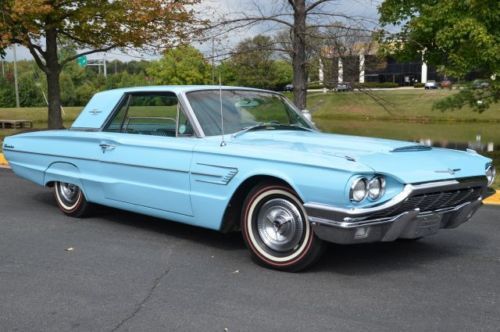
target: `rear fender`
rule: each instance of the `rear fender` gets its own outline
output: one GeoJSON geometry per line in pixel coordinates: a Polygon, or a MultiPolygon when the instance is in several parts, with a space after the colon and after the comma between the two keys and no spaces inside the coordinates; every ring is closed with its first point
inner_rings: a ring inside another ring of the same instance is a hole
{"type": "Polygon", "coordinates": [[[47,186],[54,182],[63,182],[73,184],[78,186],[85,194],[85,190],[82,184],[80,172],[77,166],[73,164],[64,162],[55,162],[50,165],[45,171],[44,180],[44,185],[47,186]]]}

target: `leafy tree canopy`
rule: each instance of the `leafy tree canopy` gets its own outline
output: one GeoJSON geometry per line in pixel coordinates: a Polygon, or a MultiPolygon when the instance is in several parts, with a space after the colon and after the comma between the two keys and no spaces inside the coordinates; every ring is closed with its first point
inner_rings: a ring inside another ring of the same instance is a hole
{"type": "Polygon", "coordinates": [[[29,0],[1,0],[0,5],[0,54],[10,44],[20,44],[28,48],[38,66],[46,75],[47,79],[49,106],[49,127],[58,128],[62,126],[60,103],[61,98],[59,77],[64,65],[74,60],[80,55],[104,51],[119,47],[150,48],[166,47],[186,38],[194,31],[188,27],[196,26],[191,6],[199,0],[29,0]],[[86,50],[79,53],[61,57],[58,48],[63,48],[68,44],[75,45],[77,49],[86,50]]]}
{"type": "Polygon", "coordinates": [[[230,58],[221,65],[222,78],[224,83],[229,84],[235,84],[270,89],[281,89],[287,84],[291,82],[293,76],[291,63],[283,61],[279,61],[275,59],[275,45],[271,37],[262,35],[258,35],[253,38],[249,38],[244,40],[238,44],[230,58]]]}
{"type": "Polygon", "coordinates": [[[182,46],[180,47],[171,49],[165,52],[164,56],[158,61],[152,63],[146,70],[147,74],[153,79],[154,84],[173,84],[178,85],[189,84],[206,84],[210,82],[210,67],[204,58],[202,53],[192,46],[182,46]]]}
{"type": "Polygon", "coordinates": [[[386,0],[379,6],[380,22],[384,25],[395,25],[401,27],[401,32],[384,37],[385,47],[398,56],[407,59],[422,56],[429,63],[437,66],[438,70],[446,75],[456,78],[462,78],[470,73],[474,73],[480,77],[491,80],[487,93],[468,91],[457,99],[437,105],[443,108],[459,108],[468,103],[481,112],[493,102],[498,102],[499,96],[498,80],[494,79],[500,69],[500,3],[496,0],[472,0],[468,1],[446,0],[386,0]]]}

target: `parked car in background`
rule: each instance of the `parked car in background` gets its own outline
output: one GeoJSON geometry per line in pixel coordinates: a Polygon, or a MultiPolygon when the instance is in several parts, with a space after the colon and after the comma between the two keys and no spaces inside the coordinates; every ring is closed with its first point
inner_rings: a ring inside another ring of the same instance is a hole
{"type": "Polygon", "coordinates": [[[438,89],[439,87],[439,86],[438,82],[437,82],[433,80],[431,80],[427,81],[424,85],[424,89],[438,89]]]}
{"type": "Polygon", "coordinates": [[[444,89],[450,89],[450,91],[453,87],[453,82],[451,80],[447,79],[446,79],[442,81],[441,80],[440,87],[444,89]]]}
{"type": "Polygon", "coordinates": [[[454,228],[470,219],[491,191],[488,187],[494,182],[495,170],[491,160],[471,151],[461,151],[430,147],[410,142],[322,133],[289,101],[279,93],[247,88],[208,86],[152,86],[112,90],[96,93],[69,129],[26,133],[5,138],[3,145],[5,156],[16,174],[43,186],[52,187],[56,203],[62,212],[71,217],[85,217],[94,203],[224,232],[240,231],[252,257],[260,264],[280,270],[295,271],[306,268],[319,258],[327,242],[353,244],[402,239],[416,239],[433,234],[443,228],[454,228]]]}
{"type": "Polygon", "coordinates": [[[294,86],[292,85],[294,84],[287,84],[284,89],[284,91],[293,91],[294,86]]]}
{"type": "Polygon", "coordinates": [[[484,89],[489,88],[490,84],[487,80],[479,79],[477,79],[473,81],[472,86],[475,89],[484,89]]]}
{"type": "Polygon", "coordinates": [[[348,82],[344,82],[342,83],[337,83],[335,90],[335,91],[339,92],[352,91],[353,89],[350,83],[348,82]]]}

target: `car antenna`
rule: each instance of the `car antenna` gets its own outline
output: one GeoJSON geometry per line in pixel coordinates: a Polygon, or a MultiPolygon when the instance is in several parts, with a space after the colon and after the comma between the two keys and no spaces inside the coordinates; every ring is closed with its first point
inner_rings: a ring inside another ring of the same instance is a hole
{"type": "Polygon", "coordinates": [[[219,92],[220,108],[221,126],[222,139],[220,145],[222,147],[226,146],[224,131],[223,109],[222,102],[222,91],[221,78],[221,74],[219,71],[219,92]]]}

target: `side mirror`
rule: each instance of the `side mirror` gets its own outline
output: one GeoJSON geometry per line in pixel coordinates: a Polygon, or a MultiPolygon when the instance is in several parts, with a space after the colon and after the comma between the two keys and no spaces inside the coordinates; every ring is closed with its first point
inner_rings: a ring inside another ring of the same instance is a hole
{"type": "Polygon", "coordinates": [[[305,109],[301,111],[303,116],[308,120],[311,122],[312,122],[312,117],[310,112],[306,109],[305,109]]]}

